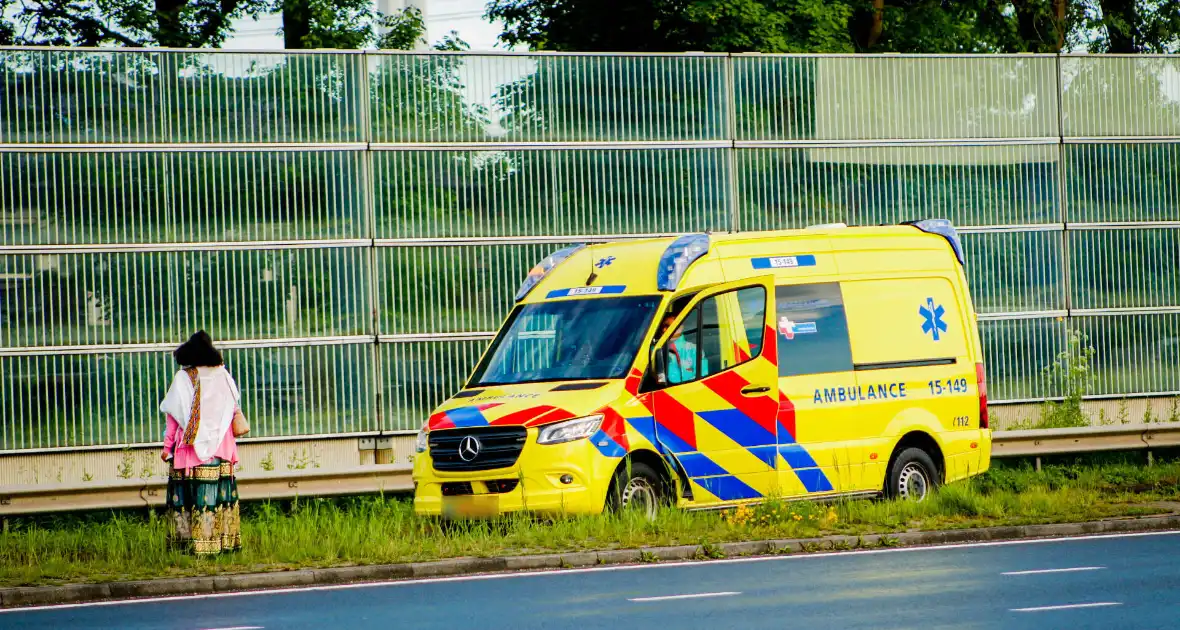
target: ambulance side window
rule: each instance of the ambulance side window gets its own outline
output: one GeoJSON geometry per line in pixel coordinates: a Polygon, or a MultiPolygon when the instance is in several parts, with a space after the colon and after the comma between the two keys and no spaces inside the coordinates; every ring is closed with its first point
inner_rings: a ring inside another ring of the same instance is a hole
{"type": "Polygon", "coordinates": [[[776,326],[778,337],[779,375],[783,377],[849,371],[853,370],[847,321],[840,286],[836,283],[793,285],[776,287],[776,326]]]}

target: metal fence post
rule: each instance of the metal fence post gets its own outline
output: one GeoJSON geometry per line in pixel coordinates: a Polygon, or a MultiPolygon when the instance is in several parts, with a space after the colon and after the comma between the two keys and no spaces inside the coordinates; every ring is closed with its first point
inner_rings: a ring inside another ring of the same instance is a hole
{"type": "Polygon", "coordinates": [[[373,132],[371,92],[371,76],[369,70],[370,53],[364,52],[357,57],[358,86],[360,90],[360,140],[366,144],[362,155],[359,182],[367,237],[368,261],[367,279],[370,311],[369,332],[372,336],[369,355],[371,364],[369,407],[375,430],[381,434],[385,429],[382,411],[382,386],[379,302],[378,279],[379,275],[376,243],[377,233],[377,224],[375,202],[374,152],[372,150],[373,132]]]}
{"type": "MultiPolygon", "coordinates": [[[[1055,66],[1057,99],[1058,151],[1057,192],[1062,228],[1061,238],[1062,242],[1062,279],[1063,303],[1066,314],[1062,343],[1068,348],[1069,332],[1072,327],[1072,290],[1071,275],[1070,236],[1066,181],[1067,155],[1065,139],[1064,102],[1064,85],[1062,56],[1059,51],[1055,56],[1055,66]]],[[[1055,392],[1047,392],[1050,396],[1055,392]]]]}
{"type": "Polygon", "coordinates": [[[731,221],[731,232],[736,232],[741,230],[739,211],[737,161],[737,150],[736,108],[737,104],[736,85],[734,68],[735,56],[731,53],[724,56],[725,80],[725,92],[726,98],[722,100],[726,108],[726,137],[729,143],[726,149],[727,157],[726,179],[727,197],[731,221]]]}

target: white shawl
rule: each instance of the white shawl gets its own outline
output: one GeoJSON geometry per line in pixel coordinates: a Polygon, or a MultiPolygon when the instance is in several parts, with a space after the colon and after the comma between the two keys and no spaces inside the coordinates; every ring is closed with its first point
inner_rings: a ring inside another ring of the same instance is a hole
{"type": "MultiPolygon", "coordinates": [[[[197,368],[201,387],[201,416],[193,446],[196,455],[203,462],[213,456],[230,428],[240,395],[237,385],[224,366],[211,368],[205,367],[197,368]]],[[[160,411],[170,415],[179,423],[182,433],[187,428],[190,418],[195,390],[192,381],[183,369],[176,373],[168,391],[160,406],[160,411]]]]}

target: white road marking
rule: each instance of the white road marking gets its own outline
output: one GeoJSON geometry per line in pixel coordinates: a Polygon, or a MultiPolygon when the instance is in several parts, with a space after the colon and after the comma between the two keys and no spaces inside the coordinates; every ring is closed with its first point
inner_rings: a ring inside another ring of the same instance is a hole
{"type": "Polygon", "coordinates": [[[551,569],[532,571],[432,578],[361,582],[346,584],[307,586],[217,593],[172,596],[8,608],[0,608],[0,614],[36,611],[168,602],[190,600],[214,599],[381,587],[396,587],[458,582],[503,579],[515,579],[617,571],[654,570],[691,566],[820,560],[835,557],[862,555],[874,555],[970,548],[1024,545],[1096,540],[1180,535],[1180,530],[1111,534],[1096,534],[1068,537],[997,541],[860,550],[821,552],[795,555],[724,559],[701,561],[681,561],[653,564],[624,565],[573,569],[551,569]]]}
{"type": "Polygon", "coordinates": [[[1122,602],[1096,602],[1089,603],[1036,607],[1026,608],[1010,609],[1011,612],[1035,612],[1077,609],[1116,606],[1122,605],[1122,602]]]}
{"type": "Polygon", "coordinates": [[[729,596],[740,595],[740,592],[714,592],[712,593],[686,594],[682,595],[660,596],[636,598],[631,598],[627,601],[636,602],[651,602],[688,599],[701,598],[707,598],[729,596]]]}
{"type": "Polygon", "coordinates": [[[237,627],[218,628],[206,629],[207,630],[263,630],[264,627],[260,626],[239,626],[237,627]]]}
{"type": "Polygon", "coordinates": [[[1009,576],[1034,575],[1060,573],[1077,572],[1102,570],[1107,567],[1095,566],[1088,567],[1078,567],[1036,570],[1016,571],[1004,572],[1000,575],[1009,576]]]}

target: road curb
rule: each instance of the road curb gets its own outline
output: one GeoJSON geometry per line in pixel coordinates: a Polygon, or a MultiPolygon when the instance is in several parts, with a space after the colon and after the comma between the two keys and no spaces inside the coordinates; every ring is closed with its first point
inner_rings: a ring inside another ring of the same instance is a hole
{"type": "Polygon", "coordinates": [[[808,539],[771,540],[494,558],[457,558],[429,562],[298,570],[261,573],[42,587],[0,588],[0,609],[168,596],[178,596],[307,586],[494,573],[499,572],[712,559],[780,554],[1010,540],[1180,529],[1180,513],[1166,516],[1112,519],[1088,522],[877,534],[857,536],[839,535],[808,539]]]}

